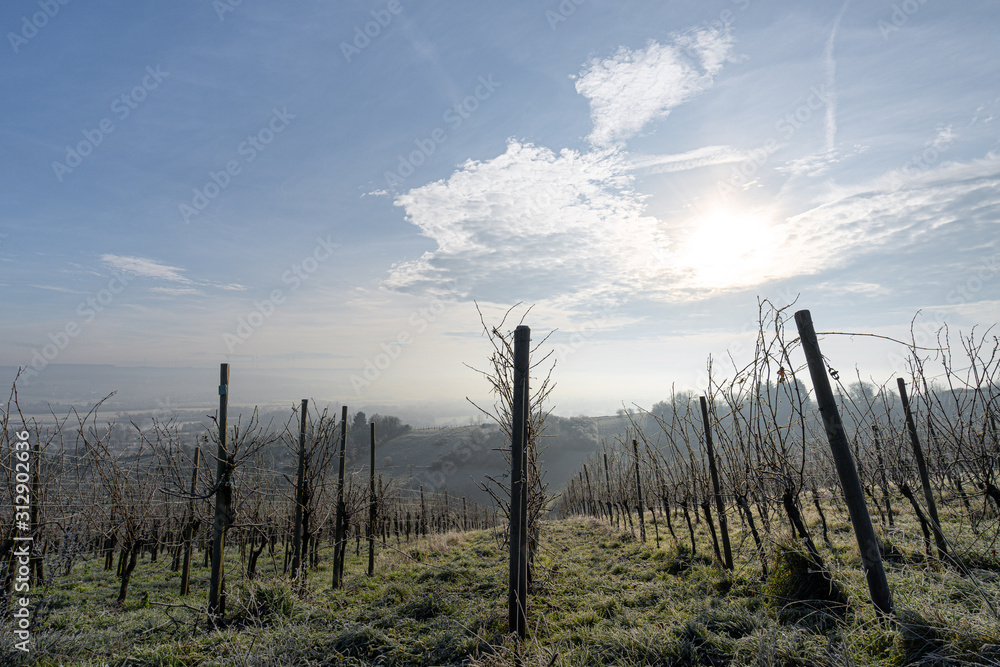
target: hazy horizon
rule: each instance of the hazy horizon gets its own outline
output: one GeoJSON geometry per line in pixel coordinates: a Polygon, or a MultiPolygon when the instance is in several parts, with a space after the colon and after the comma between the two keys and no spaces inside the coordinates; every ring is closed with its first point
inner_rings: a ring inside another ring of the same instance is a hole
{"type": "MultiPolygon", "coordinates": [[[[190,391],[211,398],[219,362],[232,363],[235,401],[290,402],[312,395],[351,405],[436,405],[443,419],[465,414],[465,397],[488,401],[487,385],[466,366],[482,367],[490,353],[476,304],[492,327],[515,302],[537,341],[552,330],[556,414],[607,413],[626,403],[650,404],[678,389],[701,391],[709,355],[722,378],[753,354],[759,298],[810,309],[818,331],[872,333],[909,341],[912,319],[918,344],[932,343],[940,326],[967,332],[1000,322],[1000,146],[995,3],[862,3],[812,4],[734,0],[656,4],[599,0],[482,5],[375,1],[333,4],[309,0],[280,8],[256,3],[101,4],[16,2],[0,6],[7,46],[0,50],[0,87],[8,104],[0,123],[0,280],[7,306],[0,328],[0,364],[37,371],[41,397],[57,396],[64,364],[205,369],[198,387],[112,387],[164,402],[190,391]],[[268,368],[275,376],[254,386],[242,381],[268,368]]],[[[822,350],[843,374],[882,382],[905,369],[903,347],[884,340],[826,335],[822,350]]],[[[92,393],[110,386],[97,373],[92,393]]]]}

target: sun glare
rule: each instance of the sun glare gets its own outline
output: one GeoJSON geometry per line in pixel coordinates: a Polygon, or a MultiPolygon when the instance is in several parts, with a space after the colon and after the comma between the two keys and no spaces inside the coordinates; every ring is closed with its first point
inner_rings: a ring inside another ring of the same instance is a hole
{"type": "Polygon", "coordinates": [[[756,284],[774,273],[773,261],[776,255],[775,249],[779,239],[776,229],[767,216],[759,213],[742,212],[725,209],[717,209],[690,221],[689,234],[678,249],[678,257],[682,267],[690,273],[697,287],[718,288],[738,287],[756,284]]]}

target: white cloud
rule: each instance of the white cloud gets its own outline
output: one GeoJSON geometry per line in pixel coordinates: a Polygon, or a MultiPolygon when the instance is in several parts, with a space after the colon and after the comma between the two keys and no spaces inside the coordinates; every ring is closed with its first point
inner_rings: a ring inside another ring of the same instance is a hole
{"type": "Polygon", "coordinates": [[[915,153],[903,166],[886,172],[870,180],[858,183],[830,186],[823,200],[830,202],[847,199],[854,196],[903,191],[919,191],[925,188],[985,178],[1000,177],[1000,153],[989,152],[983,157],[963,162],[953,161],[933,161],[942,158],[947,147],[937,147],[932,144],[933,151],[915,153]]]}
{"type": "Polygon", "coordinates": [[[824,58],[826,73],[826,88],[828,92],[826,104],[825,131],[825,152],[832,156],[836,150],[837,117],[836,62],[834,55],[834,47],[839,26],[851,0],[845,0],[836,18],[827,41],[824,53],[824,58]]]}
{"type": "Polygon", "coordinates": [[[150,259],[139,257],[122,256],[111,254],[106,254],[101,257],[102,261],[111,266],[113,270],[133,274],[137,276],[155,278],[181,283],[191,283],[192,281],[180,274],[183,269],[162,264],[150,259]]]}
{"type": "Polygon", "coordinates": [[[394,267],[384,286],[402,290],[439,285],[449,278],[458,296],[502,285],[527,293],[535,284],[560,295],[568,290],[577,298],[606,298],[617,292],[643,288],[661,269],[667,242],[658,221],[643,214],[642,197],[631,189],[632,180],[623,157],[615,152],[580,153],[566,149],[557,154],[548,149],[511,140],[505,153],[491,160],[466,163],[449,178],[410,191],[396,198],[396,205],[405,208],[407,219],[438,244],[436,249],[417,260],[394,267]]]}
{"type": "Polygon", "coordinates": [[[858,187],[859,192],[848,194],[789,218],[779,226],[783,240],[778,258],[787,276],[811,274],[843,264],[858,256],[890,246],[898,250],[915,247],[933,234],[957,223],[966,226],[995,221],[1000,211],[1000,177],[996,162],[979,160],[963,165],[951,164],[910,179],[905,188],[896,187],[897,182],[892,174],[880,177],[866,188],[858,187]]]}
{"type": "Polygon", "coordinates": [[[595,149],[586,153],[565,149],[558,153],[528,142],[510,140],[505,153],[490,160],[466,162],[448,178],[398,195],[394,203],[405,210],[407,219],[437,244],[420,258],[394,266],[382,287],[402,291],[424,291],[463,298],[473,294],[480,299],[545,299],[552,309],[574,310],[577,306],[616,303],[635,293],[665,294],[675,290],[670,273],[669,244],[664,223],[644,214],[644,197],[632,189],[634,171],[669,172],[744,160],[746,156],[728,146],[709,146],[674,155],[630,157],[622,151],[621,142],[710,86],[729,55],[733,44],[728,31],[694,30],[677,36],[669,46],[651,42],[644,50],[619,49],[612,57],[587,63],[576,82],[576,90],[590,100],[594,129],[589,138],[595,149]]]}
{"type": "Polygon", "coordinates": [[[740,151],[730,146],[706,146],[679,154],[661,155],[647,155],[633,156],[629,158],[629,165],[636,170],[648,173],[679,172],[707,166],[742,162],[752,158],[752,154],[745,151],[740,151]]]}
{"type": "Polygon", "coordinates": [[[199,295],[204,293],[200,290],[193,287],[152,287],[149,291],[154,293],[172,296],[191,295],[199,295]]]}
{"type": "Polygon", "coordinates": [[[150,292],[174,296],[205,294],[202,290],[196,287],[210,287],[225,291],[247,291],[247,286],[237,283],[216,283],[192,280],[181,274],[184,269],[163,264],[147,258],[132,256],[122,256],[111,254],[106,254],[101,257],[102,261],[116,271],[140,277],[158,279],[185,286],[183,287],[156,287],[150,288],[150,292]]]}
{"type": "Polygon", "coordinates": [[[637,133],[650,122],[667,116],[671,110],[711,86],[714,77],[730,54],[733,41],[728,31],[696,30],[677,37],[673,44],[663,45],[653,41],[643,50],[632,50],[622,46],[611,58],[592,60],[580,73],[576,81],[576,91],[589,99],[594,127],[588,139],[594,146],[607,147],[619,144],[637,133]]]}
{"type": "Polygon", "coordinates": [[[849,293],[869,297],[886,296],[890,294],[890,289],[882,285],[876,283],[852,281],[823,282],[815,285],[814,289],[818,291],[827,291],[839,293],[849,293]]]}
{"type": "Polygon", "coordinates": [[[85,292],[60,286],[43,285],[35,284],[30,284],[29,286],[34,288],[64,293],[75,294],[84,294],[85,292]]]}
{"type": "MultiPolygon", "coordinates": [[[[591,61],[577,81],[577,91],[589,98],[594,125],[591,151],[551,150],[526,141],[510,140],[504,153],[491,159],[465,162],[448,178],[397,195],[395,203],[435,246],[417,259],[395,265],[382,285],[393,291],[433,293],[505,303],[523,300],[542,304],[548,312],[577,312],[640,300],[674,303],[699,300],[724,292],[752,288],[777,280],[817,274],[842,267],[858,257],[883,250],[933,246],[942,239],[959,239],[950,231],[985,225],[1000,207],[1000,156],[993,154],[963,164],[938,162],[956,136],[950,127],[941,128],[932,141],[934,159],[916,169],[909,165],[854,185],[826,184],[822,197],[790,216],[777,208],[755,211],[745,207],[694,212],[688,217],[659,220],[645,213],[645,195],[633,189],[635,173],[673,172],[745,160],[749,157],[731,146],[714,145],[670,155],[629,155],[620,142],[709,86],[731,51],[729,34],[695,30],[664,46],[652,42],[644,51],[619,50],[612,58],[591,61]]],[[[858,146],[850,153],[807,156],[776,170],[796,176],[820,173],[837,160],[865,152],[867,146],[858,146]]],[[[852,276],[841,290],[871,296],[885,294],[881,285],[852,276]]]]}

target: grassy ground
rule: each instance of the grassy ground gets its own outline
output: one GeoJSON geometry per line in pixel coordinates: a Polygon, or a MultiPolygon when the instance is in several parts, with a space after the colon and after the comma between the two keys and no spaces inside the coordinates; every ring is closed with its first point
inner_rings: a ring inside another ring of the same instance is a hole
{"type": "MultiPolygon", "coordinates": [[[[1000,624],[987,610],[986,599],[1000,605],[1000,565],[992,553],[967,554],[968,574],[922,557],[922,544],[907,533],[895,533],[899,555],[886,566],[901,621],[892,625],[878,619],[869,605],[866,584],[848,525],[831,522],[831,547],[816,538],[844,604],[804,602],[795,597],[832,598],[828,579],[816,580],[813,565],[798,557],[795,543],[771,545],[770,582],[763,584],[751,544],[734,526],[735,571],[726,572],[716,563],[702,522],[697,556],[662,533],[658,549],[649,525],[646,545],[627,532],[590,518],[545,523],[529,610],[529,640],[520,647],[522,664],[543,666],[736,665],[1000,665],[1000,624]]],[[[231,575],[227,628],[208,632],[199,612],[177,605],[178,574],[169,572],[167,560],[139,563],[124,609],[112,609],[118,582],[96,559],[76,566],[72,575],[33,595],[43,601],[34,620],[32,654],[0,656],[13,665],[473,665],[484,667],[514,664],[515,646],[505,634],[507,573],[503,553],[490,532],[443,535],[380,553],[375,578],[365,576],[366,559],[349,556],[344,589],[331,592],[328,563],[311,572],[306,593],[298,593],[273,573],[273,564],[262,557],[263,578],[253,582],[231,575]]],[[[208,570],[197,566],[192,582],[194,593],[182,602],[195,608],[205,606],[208,570]]],[[[0,647],[7,647],[11,627],[4,626],[0,647]]],[[[234,574],[239,566],[234,557],[227,567],[234,574]]]]}

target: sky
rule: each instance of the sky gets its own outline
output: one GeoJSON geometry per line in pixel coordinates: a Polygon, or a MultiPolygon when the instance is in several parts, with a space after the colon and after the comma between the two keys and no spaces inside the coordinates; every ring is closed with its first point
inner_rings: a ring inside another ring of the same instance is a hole
{"type": "MultiPolygon", "coordinates": [[[[0,326],[0,366],[30,368],[28,383],[40,383],[63,364],[233,369],[307,370],[324,383],[300,393],[359,405],[489,397],[480,375],[490,352],[476,305],[491,326],[512,306],[553,353],[556,414],[607,413],[627,402],[648,405],[679,389],[702,388],[709,354],[718,370],[752,352],[759,299],[810,309],[818,331],[861,332],[910,339],[911,321],[920,342],[945,323],[954,331],[986,330],[1000,317],[1000,251],[996,245],[1000,189],[1000,48],[994,34],[1000,11],[994,2],[926,0],[810,3],[751,0],[648,2],[585,0],[511,2],[184,0],[166,3],[11,0],[0,7],[0,95],[0,280],[5,310],[0,326]]],[[[834,364],[883,382],[901,369],[901,347],[880,339],[826,335],[822,348],[834,364]]]]}

